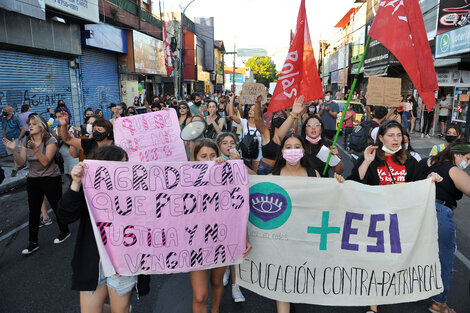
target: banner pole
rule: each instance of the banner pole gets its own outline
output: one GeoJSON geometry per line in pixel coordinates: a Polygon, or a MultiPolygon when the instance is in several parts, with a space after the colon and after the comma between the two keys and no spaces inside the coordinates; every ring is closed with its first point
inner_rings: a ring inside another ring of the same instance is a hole
{"type": "MultiPolygon", "coordinates": [[[[360,63],[356,74],[355,75],[349,95],[342,114],[339,126],[337,130],[332,144],[333,149],[336,145],[337,140],[342,127],[346,112],[348,108],[357,82],[357,78],[360,73],[365,57],[367,51],[369,46],[371,37],[368,37],[360,63]]],[[[332,154],[330,153],[324,168],[322,176],[323,175],[325,175],[327,171],[330,160],[331,160],[332,154]]]]}

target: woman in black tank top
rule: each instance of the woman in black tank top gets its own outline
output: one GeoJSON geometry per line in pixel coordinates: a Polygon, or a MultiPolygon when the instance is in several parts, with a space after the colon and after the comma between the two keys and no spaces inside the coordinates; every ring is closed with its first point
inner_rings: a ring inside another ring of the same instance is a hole
{"type": "Polygon", "coordinates": [[[269,128],[265,123],[262,115],[261,106],[261,97],[258,97],[257,102],[255,106],[255,124],[257,128],[261,135],[262,146],[261,150],[262,154],[262,158],[258,166],[257,173],[259,175],[267,175],[272,169],[276,161],[276,157],[281,149],[280,146],[281,139],[278,134],[279,128],[286,119],[284,111],[275,112],[272,117],[271,122],[269,128]]]}
{"type": "Polygon", "coordinates": [[[456,233],[453,218],[453,210],[457,205],[457,200],[461,199],[464,193],[470,197],[470,177],[464,170],[470,162],[470,143],[459,141],[452,144],[435,156],[420,161],[418,165],[422,168],[424,176],[434,171],[442,177],[442,181],[436,184],[436,210],[438,222],[438,233],[439,255],[441,266],[441,276],[444,289],[442,293],[433,297],[434,302],[428,310],[435,313],[446,312],[455,312],[447,306],[447,301],[452,277],[454,257],[456,246],[456,233]]]}

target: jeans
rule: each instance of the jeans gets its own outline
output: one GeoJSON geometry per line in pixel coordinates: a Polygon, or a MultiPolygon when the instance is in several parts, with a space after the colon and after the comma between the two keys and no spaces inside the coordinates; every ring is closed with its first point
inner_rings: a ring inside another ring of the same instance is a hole
{"type": "Polygon", "coordinates": [[[445,205],[436,202],[436,209],[438,224],[438,234],[439,256],[441,267],[441,276],[443,284],[443,292],[440,294],[433,297],[433,300],[437,302],[446,303],[448,298],[451,282],[453,270],[454,256],[456,249],[456,232],[453,219],[453,211],[445,205]]]}
{"type": "Polygon", "coordinates": [[[257,175],[268,175],[272,169],[272,167],[267,166],[262,163],[264,162],[259,162],[257,170],[257,175]]]}
{"type": "Polygon", "coordinates": [[[403,122],[403,127],[405,132],[407,132],[411,122],[411,113],[409,111],[405,111],[402,116],[403,122]]]}
{"type": "Polygon", "coordinates": [[[45,195],[56,216],[58,225],[61,233],[66,233],[69,231],[68,226],[59,220],[56,213],[57,209],[57,204],[62,195],[62,185],[61,176],[54,177],[27,177],[27,189],[29,209],[29,241],[37,243],[38,241],[38,233],[40,220],[41,208],[44,197],[45,195]]]}

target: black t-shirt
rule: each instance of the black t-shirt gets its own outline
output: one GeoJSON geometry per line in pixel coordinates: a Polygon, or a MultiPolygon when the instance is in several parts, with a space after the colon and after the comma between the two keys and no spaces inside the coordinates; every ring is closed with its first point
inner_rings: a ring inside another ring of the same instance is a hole
{"type": "Polygon", "coordinates": [[[330,165],[329,165],[325,175],[323,175],[323,171],[326,164],[326,163],[319,159],[317,156],[323,144],[319,143],[317,144],[308,144],[309,146],[310,151],[307,153],[311,167],[315,170],[316,170],[320,173],[321,177],[329,177],[329,171],[331,167],[330,165]]]}
{"type": "Polygon", "coordinates": [[[98,146],[96,140],[92,138],[88,139],[81,139],[81,145],[84,153],[87,158],[98,146]]]}
{"type": "Polygon", "coordinates": [[[434,172],[441,176],[443,179],[440,183],[436,183],[436,199],[438,200],[445,201],[447,206],[451,205],[451,206],[457,207],[457,200],[459,200],[463,197],[463,193],[456,187],[452,179],[449,174],[451,168],[456,166],[450,162],[447,162],[441,165],[428,167],[427,162],[428,158],[424,158],[419,162],[419,166],[423,171],[423,178],[428,176],[430,173],[434,172]]]}

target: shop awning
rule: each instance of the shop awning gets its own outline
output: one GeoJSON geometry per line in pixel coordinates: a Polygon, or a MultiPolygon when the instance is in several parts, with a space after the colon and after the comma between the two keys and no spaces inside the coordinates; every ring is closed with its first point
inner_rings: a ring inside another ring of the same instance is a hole
{"type": "Polygon", "coordinates": [[[453,65],[457,65],[460,61],[461,63],[461,58],[459,57],[455,58],[443,58],[435,59],[434,62],[434,66],[437,67],[445,67],[453,65]]]}
{"type": "Polygon", "coordinates": [[[364,77],[379,76],[386,76],[388,72],[389,65],[382,65],[384,66],[379,66],[371,68],[365,68],[364,73],[364,77]]]}
{"type": "MultiPolygon", "coordinates": [[[[355,75],[356,74],[359,67],[360,62],[352,64],[351,71],[350,73],[353,75],[355,75]]],[[[364,64],[361,68],[360,73],[364,73],[364,64]]]]}

